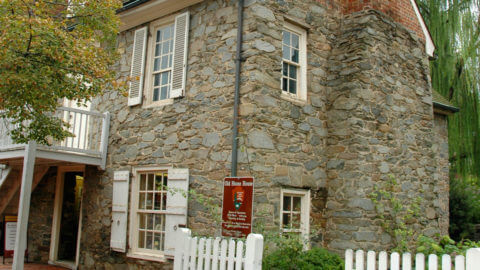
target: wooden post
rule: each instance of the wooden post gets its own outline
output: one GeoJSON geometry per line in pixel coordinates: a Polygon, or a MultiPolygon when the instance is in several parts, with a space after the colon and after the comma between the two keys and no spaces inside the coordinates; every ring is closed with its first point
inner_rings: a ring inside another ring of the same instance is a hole
{"type": "Polygon", "coordinates": [[[249,234],[247,238],[246,245],[245,269],[258,270],[262,269],[263,246],[263,236],[259,234],[249,234]]]}
{"type": "Polygon", "coordinates": [[[23,270],[24,266],[24,261],[27,239],[27,232],[29,213],[33,176],[36,152],[36,141],[29,141],[25,148],[25,152],[23,168],[21,189],[20,192],[20,198],[18,214],[17,232],[14,253],[14,257],[12,269],[17,270],[23,270]]]}
{"type": "Polygon", "coordinates": [[[480,264],[480,248],[472,248],[468,250],[466,254],[466,270],[477,270],[480,264]]]}

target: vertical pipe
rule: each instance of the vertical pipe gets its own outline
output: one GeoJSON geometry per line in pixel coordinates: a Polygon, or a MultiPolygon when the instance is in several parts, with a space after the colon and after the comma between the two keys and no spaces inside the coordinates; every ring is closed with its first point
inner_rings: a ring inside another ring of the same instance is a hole
{"type": "Polygon", "coordinates": [[[235,76],[235,94],[234,99],[233,122],[232,147],[232,157],[231,172],[231,176],[237,176],[237,169],[238,135],[238,113],[240,85],[240,77],[241,65],[242,57],[241,59],[242,44],[243,20],[243,16],[244,0],[238,0],[238,23],[237,36],[236,57],[235,61],[236,65],[235,76]]]}

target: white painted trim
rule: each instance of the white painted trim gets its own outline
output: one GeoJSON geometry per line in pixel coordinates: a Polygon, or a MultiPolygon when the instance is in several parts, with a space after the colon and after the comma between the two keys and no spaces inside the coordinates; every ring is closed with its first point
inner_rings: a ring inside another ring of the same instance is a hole
{"type": "Polygon", "coordinates": [[[284,195],[294,195],[301,196],[301,230],[303,240],[308,242],[310,230],[310,202],[311,204],[310,195],[310,190],[300,189],[285,189],[281,188],[280,205],[280,222],[279,227],[280,225],[280,231],[287,231],[283,227],[283,217],[282,213],[283,209],[283,199],[284,195]]]}
{"type": "Polygon", "coordinates": [[[151,21],[173,13],[192,5],[202,2],[204,0],[154,0],[125,11],[120,13],[119,16],[121,21],[120,26],[120,32],[130,29],[134,27],[151,21]]]}
{"type": "MultiPolygon", "coordinates": [[[[285,93],[282,88],[282,78],[280,81],[280,88],[282,93],[282,97],[286,99],[291,99],[295,102],[307,101],[307,47],[307,30],[289,22],[285,21],[282,31],[284,29],[295,34],[299,35],[299,65],[300,69],[298,73],[299,78],[297,80],[297,94],[285,93]]],[[[280,70],[283,70],[283,57],[282,59],[281,68],[280,70]]],[[[282,45],[281,50],[283,50],[283,38],[282,41],[282,45]]]]}
{"type": "Polygon", "coordinates": [[[426,52],[428,56],[433,57],[435,49],[435,45],[428,29],[425,23],[416,3],[415,0],[410,0],[412,6],[414,10],[420,25],[425,38],[425,46],[426,52]]]}
{"type": "Polygon", "coordinates": [[[48,263],[52,265],[57,265],[65,267],[75,266],[71,269],[76,269],[78,266],[79,252],[80,245],[81,233],[83,202],[83,190],[82,193],[82,200],[81,202],[82,206],[79,215],[79,225],[77,239],[77,252],[75,261],[74,263],[62,261],[57,260],[58,254],[58,249],[60,228],[62,208],[63,195],[64,183],[64,176],[66,172],[82,172],[84,178],[85,174],[85,165],[79,165],[77,166],[59,166],[57,170],[57,175],[55,192],[54,207],[54,212],[52,220],[52,228],[50,246],[49,259],[48,263]]]}

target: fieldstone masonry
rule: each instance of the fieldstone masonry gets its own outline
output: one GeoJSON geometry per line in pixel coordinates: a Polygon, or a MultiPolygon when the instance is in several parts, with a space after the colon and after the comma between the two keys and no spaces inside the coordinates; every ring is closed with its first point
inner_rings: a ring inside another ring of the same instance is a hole
{"type": "MultiPolygon", "coordinates": [[[[311,189],[311,243],[341,252],[346,248],[382,249],[392,244],[389,236],[383,233],[375,216],[374,206],[368,197],[374,186],[392,175],[402,183],[402,197],[417,196],[420,188],[426,191],[424,208],[429,214],[428,224],[419,224],[419,228],[431,235],[436,232],[446,233],[448,225],[448,149],[445,132],[437,136],[445,127],[445,119],[434,122],[428,64],[423,45],[416,35],[381,13],[367,10],[343,16],[338,9],[313,0],[247,0],[245,10],[243,56],[241,82],[239,174],[255,176],[254,227],[279,228],[280,194],[281,187],[311,189]],[[307,102],[287,100],[280,95],[282,29],[286,21],[307,27],[308,97],[307,102]]],[[[237,28],[236,1],[208,0],[188,8],[190,16],[187,81],[185,98],[173,100],[173,104],[150,108],[139,106],[127,107],[127,98],[114,90],[94,99],[91,107],[100,112],[109,111],[112,115],[106,171],[102,172],[92,167],[86,169],[84,192],[80,264],[82,269],[169,269],[172,265],[128,258],[124,253],[109,251],[113,171],[130,170],[138,166],[170,166],[190,169],[190,188],[215,199],[220,206],[223,178],[230,175],[234,81],[234,60],[237,28]]],[[[189,203],[187,226],[196,233],[212,235],[220,232],[207,208],[197,203],[189,203]]],[[[118,79],[123,80],[130,75],[134,28],[119,34],[118,47],[121,58],[114,68],[119,71],[118,79]]]]}

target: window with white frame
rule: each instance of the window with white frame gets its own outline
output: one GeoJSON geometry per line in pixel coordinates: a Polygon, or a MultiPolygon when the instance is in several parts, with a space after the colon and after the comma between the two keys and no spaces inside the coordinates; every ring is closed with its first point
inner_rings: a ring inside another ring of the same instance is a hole
{"type": "Polygon", "coordinates": [[[135,220],[132,232],[136,240],[133,244],[135,250],[144,252],[162,254],[164,249],[165,237],[165,218],[167,202],[167,193],[166,189],[168,180],[168,176],[167,172],[142,172],[137,175],[138,181],[135,181],[136,188],[136,192],[133,196],[134,204],[132,216],[135,220]]]}
{"type": "Polygon", "coordinates": [[[307,67],[306,54],[306,30],[290,23],[286,23],[283,30],[282,49],[282,78],[281,82],[282,94],[297,99],[306,100],[307,96],[306,89],[307,89],[306,82],[306,71],[307,67]]]}
{"type": "Polygon", "coordinates": [[[310,193],[308,190],[286,189],[281,189],[281,200],[280,221],[281,231],[287,233],[292,233],[301,234],[303,239],[307,240],[309,232],[310,200],[310,193]]]}
{"type": "Polygon", "coordinates": [[[174,23],[154,29],[153,44],[153,57],[149,60],[153,62],[151,66],[151,84],[150,86],[152,90],[150,96],[150,102],[154,102],[170,98],[173,52],[174,23]]]}

